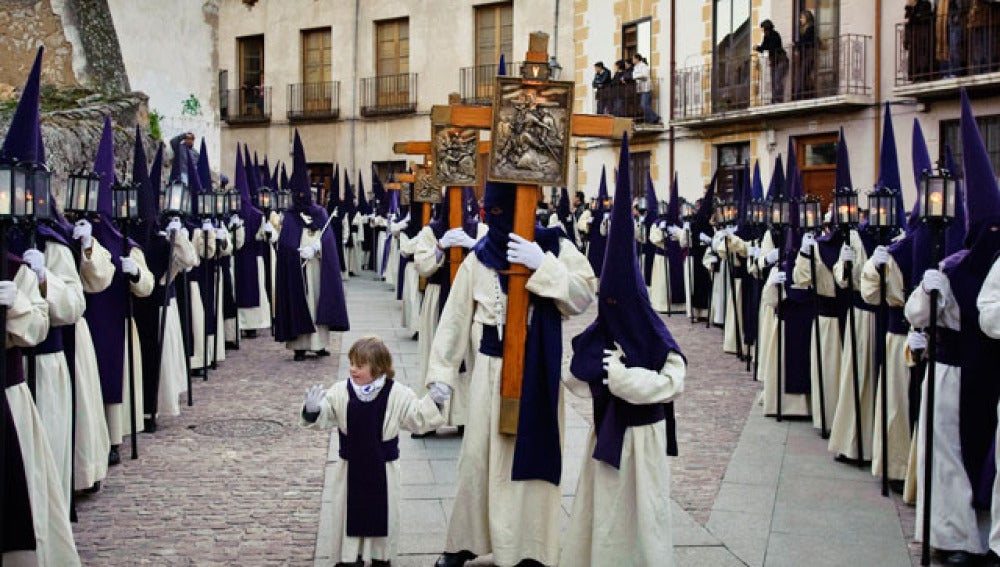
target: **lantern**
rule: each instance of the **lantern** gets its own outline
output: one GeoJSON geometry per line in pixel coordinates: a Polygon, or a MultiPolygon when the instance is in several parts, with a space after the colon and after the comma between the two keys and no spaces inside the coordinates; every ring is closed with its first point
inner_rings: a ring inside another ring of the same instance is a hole
{"type": "Polygon", "coordinates": [[[770,225],[774,228],[782,228],[787,226],[791,223],[790,212],[790,201],[782,196],[777,196],[770,201],[769,208],[769,217],[770,225]]]}
{"type": "Polygon", "coordinates": [[[648,201],[646,197],[639,197],[636,201],[636,207],[639,212],[643,214],[648,210],[648,201]]]}
{"type": "Polygon", "coordinates": [[[29,176],[29,180],[30,192],[33,197],[34,203],[34,218],[37,220],[43,220],[52,218],[53,212],[53,206],[50,200],[50,188],[51,174],[47,167],[43,164],[36,164],[30,169],[29,176]]]}
{"type": "Polygon", "coordinates": [[[0,219],[17,219],[33,215],[34,204],[29,185],[30,171],[26,165],[9,162],[0,162],[0,219]]]}
{"type": "Polygon", "coordinates": [[[267,212],[271,211],[274,205],[274,193],[268,186],[261,186],[254,196],[254,203],[256,207],[262,211],[267,212]]]}
{"type": "Polygon", "coordinates": [[[901,220],[896,218],[896,192],[882,185],[868,194],[868,201],[869,211],[868,216],[869,226],[879,228],[896,228],[901,220]]]}
{"type": "Polygon", "coordinates": [[[282,190],[277,192],[275,196],[275,205],[277,210],[285,210],[289,208],[291,204],[291,195],[290,191],[286,190],[282,190]]]}
{"type": "Polygon", "coordinates": [[[209,191],[208,191],[197,194],[198,214],[205,219],[215,218],[219,213],[216,207],[217,203],[216,197],[216,193],[209,191]]]}
{"type": "Polygon", "coordinates": [[[523,80],[530,81],[536,81],[541,82],[548,81],[551,77],[552,70],[550,67],[548,62],[531,62],[525,61],[521,66],[521,75],[523,80]]]}
{"type": "Polygon", "coordinates": [[[228,215],[239,214],[242,208],[242,201],[241,194],[237,191],[230,191],[225,194],[228,201],[228,215]]]}
{"type": "Polygon", "coordinates": [[[97,211],[97,201],[100,179],[96,173],[87,171],[81,170],[70,173],[63,208],[65,212],[85,216],[97,211]]]}
{"type": "Polygon", "coordinates": [[[137,184],[115,184],[112,188],[112,207],[114,220],[120,222],[127,222],[138,217],[138,210],[137,197],[139,188],[137,184]]]}
{"type": "Polygon", "coordinates": [[[179,180],[175,180],[173,183],[169,183],[161,188],[160,208],[161,212],[176,215],[180,215],[189,214],[191,209],[191,196],[187,186],[179,180]]]}
{"type": "Polygon", "coordinates": [[[686,220],[690,220],[696,214],[696,210],[693,204],[685,200],[682,200],[681,205],[681,212],[682,218],[686,220]]]}
{"type": "Polygon", "coordinates": [[[923,198],[921,210],[921,218],[926,222],[939,222],[944,223],[954,219],[956,206],[955,191],[956,182],[950,171],[940,167],[937,174],[927,171],[922,174],[923,198]]]}
{"type": "Polygon", "coordinates": [[[666,215],[669,209],[669,204],[665,200],[660,200],[658,203],[657,211],[660,217],[666,215]]]}
{"type": "Polygon", "coordinates": [[[800,203],[799,209],[800,219],[800,228],[803,230],[817,230],[822,227],[822,211],[821,202],[817,199],[813,197],[808,197],[800,203]]]}
{"type": "Polygon", "coordinates": [[[857,191],[851,188],[843,187],[834,192],[834,206],[832,218],[832,224],[842,227],[847,227],[856,226],[859,222],[858,199],[857,191]]]}

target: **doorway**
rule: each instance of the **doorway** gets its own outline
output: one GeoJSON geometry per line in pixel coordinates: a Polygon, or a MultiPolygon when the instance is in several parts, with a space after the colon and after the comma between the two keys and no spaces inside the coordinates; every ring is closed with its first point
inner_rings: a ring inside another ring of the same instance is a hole
{"type": "Polygon", "coordinates": [[[835,132],[812,136],[795,138],[797,159],[802,178],[804,193],[806,197],[814,197],[822,203],[823,210],[826,211],[832,201],[836,179],[836,160],[838,136],[835,132]]]}

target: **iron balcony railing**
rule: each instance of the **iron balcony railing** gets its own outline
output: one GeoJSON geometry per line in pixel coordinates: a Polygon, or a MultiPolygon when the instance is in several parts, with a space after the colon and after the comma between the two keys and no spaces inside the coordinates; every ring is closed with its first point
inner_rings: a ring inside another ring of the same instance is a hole
{"type": "Polygon", "coordinates": [[[950,21],[947,15],[936,15],[931,8],[919,10],[908,9],[908,19],[896,25],[896,86],[910,85],[915,83],[978,75],[1000,71],[1000,9],[991,6],[958,16],[955,21],[950,21]]]}
{"type": "Polygon", "coordinates": [[[369,77],[361,79],[361,102],[360,111],[362,116],[368,117],[412,113],[416,111],[417,105],[417,81],[419,76],[415,73],[369,77]]]}
{"type": "Polygon", "coordinates": [[[674,74],[674,119],[690,119],[743,110],[762,109],[778,104],[847,95],[870,95],[873,87],[867,61],[870,37],[854,34],[847,34],[810,44],[786,46],[783,54],[754,53],[745,57],[721,59],[712,64],[680,68],[674,74]]]}
{"type": "Polygon", "coordinates": [[[223,96],[226,102],[224,106],[227,110],[222,118],[231,124],[244,123],[267,122],[271,120],[271,88],[260,86],[245,86],[243,87],[224,91],[223,96]]]}
{"type": "MultiPolygon", "coordinates": [[[[609,84],[599,89],[594,89],[594,113],[630,118],[639,123],[646,123],[644,110],[641,104],[641,97],[635,82],[620,84],[609,84]]],[[[661,80],[653,78],[650,84],[650,107],[654,114],[659,115],[659,100],[661,80]]]]}
{"type": "MultiPolygon", "coordinates": [[[[493,104],[494,82],[498,68],[498,64],[485,64],[460,68],[460,92],[463,104],[472,105],[489,105],[493,104]]],[[[512,62],[506,64],[506,76],[520,76],[520,62],[512,62]]]]}
{"type": "Polygon", "coordinates": [[[340,112],[339,100],[340,92],[340,81],[329,81],[325,82],[292,84],[288,86],[288,97],[287,116],[289,120],[338,119],[340,112]]]}

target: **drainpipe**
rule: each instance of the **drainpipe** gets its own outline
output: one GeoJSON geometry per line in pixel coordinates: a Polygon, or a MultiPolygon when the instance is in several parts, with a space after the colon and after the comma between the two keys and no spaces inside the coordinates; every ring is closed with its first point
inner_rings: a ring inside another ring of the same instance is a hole
{"type": "Polygon", "coordinates": [[[558,47],[559,45],[558,40],[559,18],[559,8],[560,2],[559,0],[555,0],[554,5],[553,45],[554,44],[552,56],[558,61],[558,47]]]}
{"type": "Polygon", "coordinates": [[[352,115],[350,123],[350,143],[351,147],[350,160],[350,171],[357,171],[356,162],[356,129],[357,119],[359,87],[358,86],[359,43],[360,1],[361,0],[355,0],[354,34],[353,49],[353,64],[352,91],[352,115]]]}
{"type": "Polygon", "coordinates": [[[673,124],[674,120],[675,88],[673,84],[676,68],[676,6],[677,2],[672,1],[670,4],[670,20],[669,31],[670,35],[669,54],[669,76],[667,82],[670,90],[668,99],[669,109],[669,132],[668,145],[669,176],[665,183],[672,184],[675,173],[675,128],[673,124]]]}
{"type": "MultiPolygon", "coordinates": [[[[881,136],[882,114],[881,93],[882,33],[882,0],[875,0],[875,21],[874,44],[875,54],[873,91],[875,103],[874,151],[874,155],[877,156],[877,160],[881,160],[881,136]]],[[[874,182],[877,182],[878,176],[878,171],[875,171],[875,177],[874,182]]]]}

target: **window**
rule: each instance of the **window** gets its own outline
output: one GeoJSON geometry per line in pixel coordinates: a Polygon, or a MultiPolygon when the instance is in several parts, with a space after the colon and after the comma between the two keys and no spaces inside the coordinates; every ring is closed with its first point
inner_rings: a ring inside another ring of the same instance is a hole
{"type": "Polygon", "coordinates": [[[475,58],[476,66],[485,65],[496,65],[499,61],[500,55],[503,54],[509,65],[512,61],[513,23],[513,10],[512,3],[505,3],[480,6],[475,7],[476,29],[476,51],[475,58]]]}
{"type": "Polygon", "coordinates": [[[239,74],[240,85],[238,115],[246,117],[264,116],[266,111],[265,102],[264,75],[265,71],[264,60],[264,35],[238,38],[239,74]]]}
{"type": "MultiPolygon", "coordinates": [[[[961,145],[960,126],[959,120],[940,121],[940,137],[939,158],[943,166],[946,162],[946,148],[951,148],[955,164],[956,171],[952,172],[955,176],[961,176],[963,169],[963,150],[961,145]]],[[[977,123],[980,129],[995,175],[1000,169],[1000,115],[977,117],[977,123]]]]}
{"type": "Polygon", "coordinates": [[[651,26],[651,18],[644,18],[644,19],[623,25],[622,30],[622,58],[629,61],[634,53],[638,53],[649,60],[652,49],[651,26]]]}
{"type": "Polygon", "coordinates": [[[743,176],[745,172],[745,166],[750,160],[750,146],[749,142],[717,145],[716,150],[718,169],[717,183],[715,194],[716,199],[723,201],[733,200],[735,191],[743,182],[743,176]]]}
{"type": "Polygon", "coordinates": [[[409,72],[408,58],[409,54],[409,30],[407,17],[395,20],[376,22],[376,75],[381,76],[404,74],[409,72]]]}
{"type": "Polygon", "coordinates": [[[228,89],[229,89],[228,82],[228,70],[220,70],[218,74],[218,87],[220,106],[220,118],[224,120],[228,118],[228,108],[229,104],[228,89]]]}
{"type": "Polygon", "coordinates": [[[819,199],[824,210],[831,204],[836,183],[836,161],[838,137],[838,133],[828,133],[813,136],[797,137],[795,141],[796,153],[803,186],[803,191],[806,196],[819,199]]]}
{"type": "Polygon", "coordinates": [[[328,200],[331,189],[333,170],[333,163],[309,163],[307,165],[309,176],[310,186],[317,186],[319,194],[315,196],[317,204],[325,205],[328,200]]]}
{"type": "MultiPolygon", "coordinates": [[[[637,198],[646,195],[647,181],[650,171],[650,166],[651,156],[650,152],[636,152],[630,154],[630,170],[632,195],[637,198]]],[[[649,207],[655,207],[651,203],[649,207]]]]}
{"type": "Polygon", "coordinates": [[[304,83],[311,84],[327,82],[331,80],[331,28],[302,31],[302,78],[304,83]]]}
{"type": "Polygon", "coordinates": [[[751,39],[750,0],[713,0],[713,78],[713,109],[717,112],[748,107],[750,96],[750,65],[751,39]]]}
{"type": "Polygon", "coordinates": [[[813,15],[815,30],[817,39],[822,42],[837,37],[839,33],[839,0],[796,0],[793,26],[794,30],[787,37],[798,39],[801,29],[799,22],[801,13],[807,11],[813,15]]]}
{"type": "Polygon", "coordinates": [[[387,183],[393,174],[406,172],[407,164],[405,160],[397,160],[393,161],[380,161],[372,162],[373,169],[383,183],[387,183]]]}

